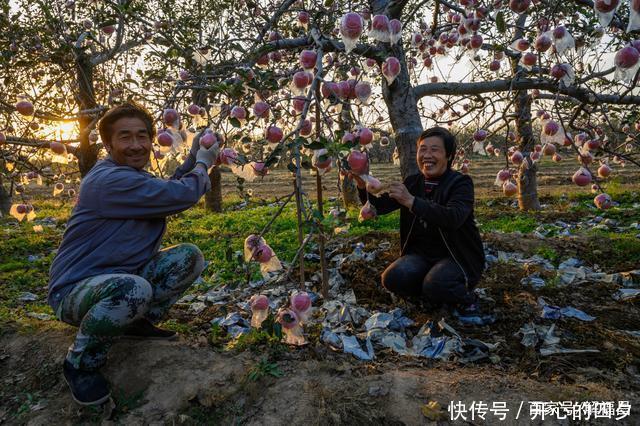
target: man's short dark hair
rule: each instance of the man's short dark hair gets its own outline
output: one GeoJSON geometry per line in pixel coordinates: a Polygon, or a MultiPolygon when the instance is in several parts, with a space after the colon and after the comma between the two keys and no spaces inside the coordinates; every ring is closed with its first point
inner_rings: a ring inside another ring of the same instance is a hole
{"type": "Polygon", "coordinates": [[[419,147],[421,141],[429,137],[440,137],[443,141],[447,157],[447,167],[450,168],[453,161],[455,157],[457,149],[457,144],[455,136],[450,132],[446,129],[441,127],[433,127],[426,130],[422,133],[418,139],[417,144],[419,147]]]}
{"type": "Polygon", "coordinates": [[[155,138],[155,129],[153,125],[153,118],[149,112],[142,106],[132,101],[127,102],[114,107],[107,111],[98,124],[98,129],[103,145],[111,142],[113,124],[118,120],[122,118],[131,118],[133,117],[141,119],[145,125],[151,139],[155,138]]]}

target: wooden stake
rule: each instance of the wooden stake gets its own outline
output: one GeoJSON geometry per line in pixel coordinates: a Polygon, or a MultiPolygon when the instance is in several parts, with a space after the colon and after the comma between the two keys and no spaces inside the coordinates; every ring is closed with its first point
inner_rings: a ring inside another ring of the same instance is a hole
{"type": "MultiPolygon", "coordinates": [[[[322,286],[322,294],[324,299],[328,300],[328,275],[327,264],[325,254],[325,240],[324,231],[321,224],[319,228],[319,249],[321,264],[322,286]]],[[[315,93],[316,103],[315,102],[316,134],[317,139],[319,142],[321,135],[320,99],[320,88],[317,84],[315,93]]],[[[323,203],[323,197],[322,178],[318,170],[316,168],[316,184],[318,208],[322,220],[324,218],[323,203]]]]}
{"type": "MultiPolygon", "coordinates": [[[[294,182],[294,189],[296,200],[297,219],[298,237],[299,245],[302,246],[304,238],[303,236],[302,215],[302,205],[301,182],[301,164],[299,147],[296,146],[295,151],[296,172],[294,182]]],[[[304,290],[305,277],[304,256],[302,255],[299,259],[300,281],[300,286],[301,290],[304,290]]]]}

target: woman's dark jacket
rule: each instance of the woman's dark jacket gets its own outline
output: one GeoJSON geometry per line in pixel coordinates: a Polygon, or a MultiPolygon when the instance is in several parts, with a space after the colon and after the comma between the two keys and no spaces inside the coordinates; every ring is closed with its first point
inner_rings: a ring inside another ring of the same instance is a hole
{"type": "Polygon", "coordinates": [[[479,232],[476,226],[473,213],[474,199],[474,191],[472,179],[468,176],[449,169],[441,176],[439,184],[434,190],[431,200],[424,198],[424,176],[420,174],[409,176],[403,182],[415,199],[411,211],[386,194],[379,197],[369,194],[364,189],[359,189],[360,200],[364,203],[368,200],[376,208],[377,214],[382,215],[400,209],[400,225],[401,255],[405,254],[406,242],[409,237],[412,227],[421,226],[420,221],[425,222],[429,226],[436,226],[452,258],[463,269],[469,289],[474,287],[479,280],[485,265],[485,255],[479,232]]]}

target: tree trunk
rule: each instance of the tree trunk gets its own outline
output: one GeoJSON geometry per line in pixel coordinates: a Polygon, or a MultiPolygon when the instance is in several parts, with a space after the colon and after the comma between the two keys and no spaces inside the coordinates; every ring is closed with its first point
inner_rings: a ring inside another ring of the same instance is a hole
{"type": "Polygon", "coordinates": [[[221,173],[218,167],[214,167],[209,171],[209,176],[211,184],[211,190],[205,194],[205,208],[206,210],[219,213],[222,212],[222,202],[221,177],[221,173]]]}
{"type": "Polygon", "coordinates": [[[519,150],[523,153],[524,159],[518,170],[517,180],[518,192],[518,203],[520,210],[539,210],[540,208],[537,191],[537,165],[531,159],[529,155],[534,149],[535,141],[531,124],[531,98],[526,91],[518,91],[516,94],[515,108],[517,117],[516,120],[516,127],[519,143],[519,150]]]}
{"type": "Polygon", "coordinates": [[[527,156],[518,170],[517,182],[518,190],[518,205],[520,209],[524,211],[529,210],[540,210],[540,205],[537,192],[537,165],[527,156]]]}
{"type": "Polygon", "coordinates": [[[395,134],[395,142],[398,149],[402,179],[419,172],[416,160],[416,143],[423,129],[414,90],[411,84],[405,58],[404,48],[399,44],[391,49],[391,54],[400,60],[401,66],[400,73],[390,86],[383,77],[382,95],[388,109],[390,121],[395,134]]]}
{"type": "MultiPolygon", "coordinates": [[[[218,167],[214,167],[209,174],[211,190],[205,194],[205,210],[218,213],[222,212],[222,190],[221,186],[222,180],[221,173],[218,167]]],[[[207,92],[203,90],[192,90],[192,102],[202,107],[206,108],[208,103],[207,92]]],[[[197,65],[188,57],[187,62],[189,69],[192,69],[197,65]]]]}
{"type": "Polygon", "coordinates": [[[0,211],[3,215],[7,215],[9,212],[11,207],[12,201],[10,194],[4,187],[2,179],[2,175],[0,175],[0,211]]]}
{"type": "Polygon", "coordinates": [[[342,196],[343,206],[347,209],[353,207],[360,207],[361,205],[356,185],[353,180],[339,174],[340,185],[340,189],[342,196]]]}
{"type": "MultiPolygon", "coordinates": [[[[77,52],[78,56],[76,64],[77,72],[78,94],[77,100],[80,110],[91,109],[97,106],[93,84],[93,74],[94,68],[88,57],[81,52],[77,52]]],[[[91,144],[89,140],[89,133],[91,129],[93,120],[93,116],[89,115],[81,115],[79,118],[79,126],[80,144],[76,154],[77,155],[81,177],[85,176],[97,162],[98,154],[98,150],[96,144],[91,144]]]]}
{"type": "MultiPolygon", "coordinates": [[[[531,161],[529,154],[534,150],[535,141],[531,124],[531,97],[526,90],[520,90],[515,93],[516,99],[515,104],[517,137],[519,144],[518,148],[525,158],[518,170],[517,180],[518,192],[518,201],[519,209],[524,211],[529,210],[540,210],[540,205],[537,193],[537,165],[531,161]]],[[[518,18],[516,28],[514,35],[514,39],[522,38],[524,34],[523,30],[526,19],[526,14],[521,14],[518,18]]],[[[518,58],[511,58],[512,71],[516,76],[524,70],[518,65],[518,58]]]]}
{"type": "MultiPolygon", "coordinates": [[[[339,186],[342,198],[344,208],[346,209],[360,207],[361,205],[358,194],[357,187],[353,179],[349,179],[339,173],[339,186]]],[[[345,101],[340,114],[339,125],[341,129],[347,132],[351,130],[352,126],[352,122],[350,113],[351,111],[351,104],[349,101],[345,101]]]]}

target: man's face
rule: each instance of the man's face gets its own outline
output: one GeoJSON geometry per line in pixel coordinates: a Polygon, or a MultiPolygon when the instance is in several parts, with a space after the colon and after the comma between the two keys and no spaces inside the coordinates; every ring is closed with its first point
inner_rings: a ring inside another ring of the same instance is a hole
{"type": "Polygon", "coordinates": [[[420,141],[417,151],[417,163],[420,170],[425,177],[430,178],[435,178],[441,176],[447,170],[447,157],[444,142],[440,136],[430,136],[420,141]]]}
{"type": "Polygon", "coordinates": [[[149,160],[152,147],[152,141],[144,122],[140,118],[134,117],[119,118],[112,126],[112,133],[111,140],[107,147],[110,154],[113,160],[120,165],[124,165],[132,167],[139,170],[145,167],[149,160]]]}

